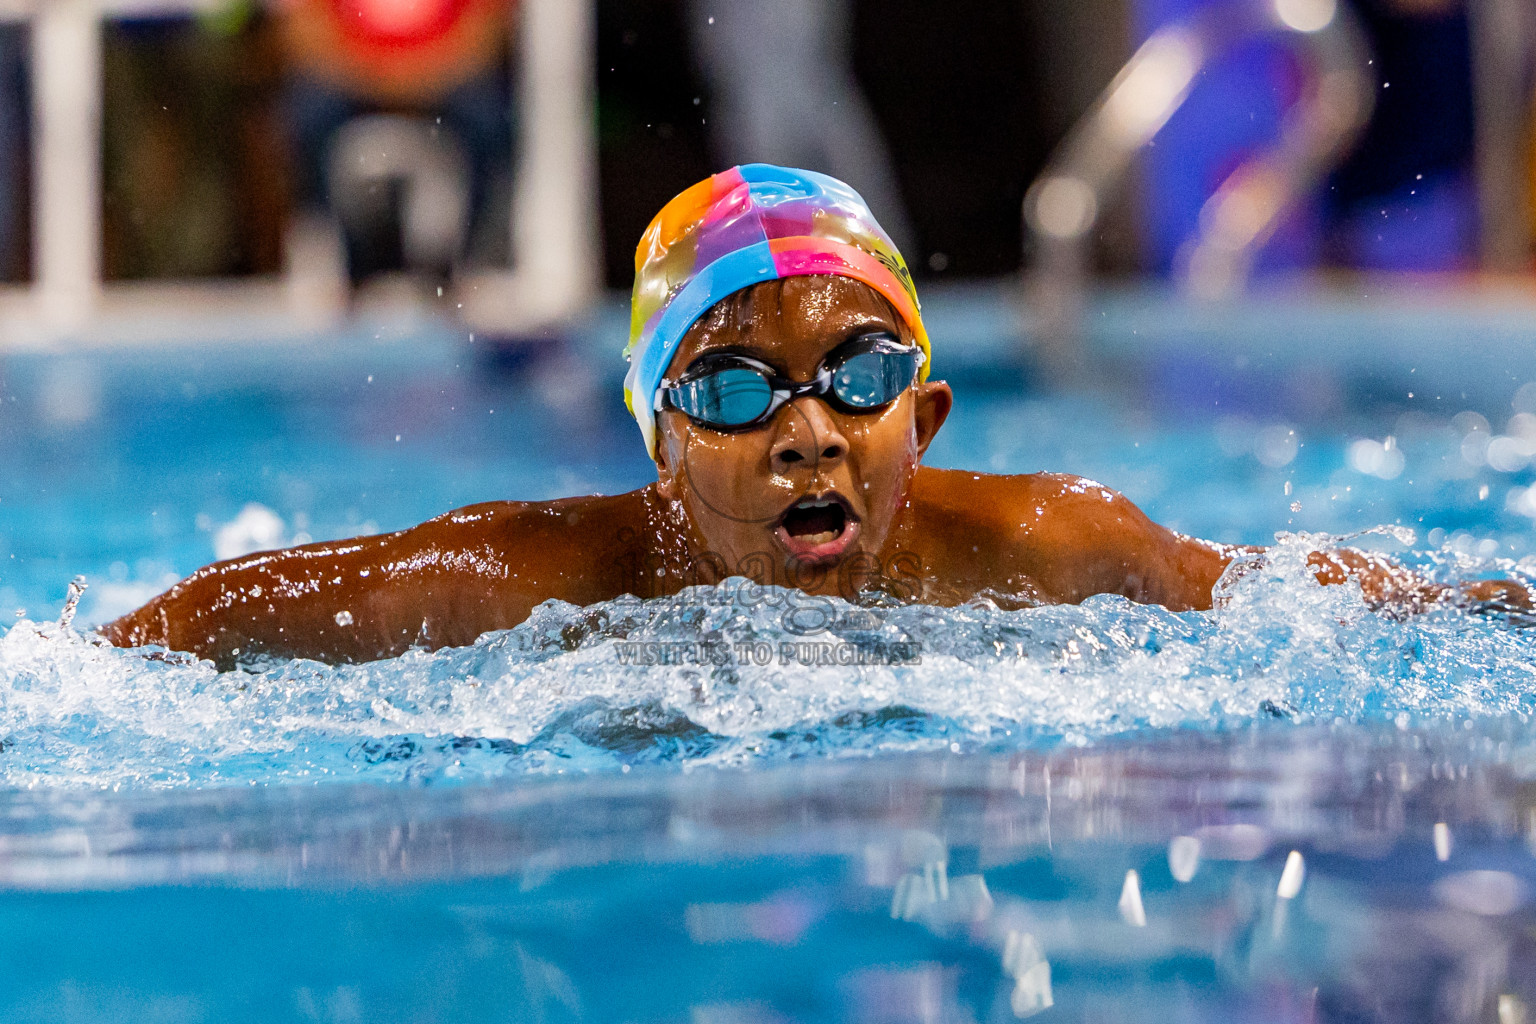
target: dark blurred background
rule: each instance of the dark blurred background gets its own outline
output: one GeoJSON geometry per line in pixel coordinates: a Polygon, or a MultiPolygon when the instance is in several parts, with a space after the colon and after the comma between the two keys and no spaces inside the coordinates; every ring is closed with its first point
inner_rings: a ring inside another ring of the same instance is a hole
{"type": "MultiPolygon", "coordinates": [[[[106,282],[276,276],[335,250],[352,285],[402,269],[437,287],[472,269],[515,265],[517,181],[525,132],[520,8],[514,0],[189,0],[128,18],[102,14],[99,25],[100,78],[100,278],[106,282]],[[331,224],[331,250],[294,226],[331,224]],[[354,152],[390,155],[376,168],[354,152]],[[427,203],[441,185],[452,201],[427,203]]],[[[814,163],[858,186],[905,248],[915,274],[935,280],[1013,275],[1028,256],[1019,214],[1028,184],[1140,43],[1156,30],[1236,0],[595,0],[590,78],[595,84],[596,196],[601,285],[628,288],[634,243],[652,214],[677,191],[730,163],[752,159],[814,163]]],[[[1524,103],[1515,119],[1503,111],[1498,146],[1520,192],[1502,207],[1479,195],[1478,23],[1523,0],[1347,0],[1368,44],[1377,100],[1371,120],[1340,162],[1289,211],[1258,262],[1260,270],[1464,272],[1484,268],[1490,220],[1517,222],[1514,258],[1506,241],[1499,270],[1524,270],[1529,254],[1531,82],[1527,23],[1515,54],[1524,103]]],[[[1194,90],[1101,213],[1090,243],[1093,270],[1117,278],[1169,275],[1209,196],[1241,161],[1270,145],[1307,72],[1284,45],[1257,38],[1202,68],[1194,90]]],[[[36,277],[34,19],[15,17],[0,29],[0,277],[18,284],[36,277]]]]}

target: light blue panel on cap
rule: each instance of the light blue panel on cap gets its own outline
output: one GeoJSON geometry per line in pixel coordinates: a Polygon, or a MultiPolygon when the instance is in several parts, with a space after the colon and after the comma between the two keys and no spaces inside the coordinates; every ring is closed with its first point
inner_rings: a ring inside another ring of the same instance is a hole
{"type": "Polygon", "coordinates": [[[689,281],[668,306],[655,325],[639,359],[633,394],[638,416],[642,401],[647,410],[652,409],[657,389],[684,336],[692,325],[716,303],[743,288],[778,276],[769,244],[764,242],[730,253],[714,261],[689,281]]]}

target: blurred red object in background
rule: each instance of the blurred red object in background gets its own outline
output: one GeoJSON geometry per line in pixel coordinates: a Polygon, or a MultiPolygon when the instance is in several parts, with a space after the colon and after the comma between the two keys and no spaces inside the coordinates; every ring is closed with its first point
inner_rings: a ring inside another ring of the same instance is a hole
{"type": "Polygon", "coordinates": [[[470,0],[331,0],[344,30],[355,37],[368,42],[398,47],[417,46],[432,42],[449,32],[470,4],[470,0]]]}
{"type": "Polygon", "coordinates": [[[288,57],[297,70],[365,99],[410,104],[428,104],[493,67],[506,51],[517,0],[278,0],[276,5],[288,57]]]}

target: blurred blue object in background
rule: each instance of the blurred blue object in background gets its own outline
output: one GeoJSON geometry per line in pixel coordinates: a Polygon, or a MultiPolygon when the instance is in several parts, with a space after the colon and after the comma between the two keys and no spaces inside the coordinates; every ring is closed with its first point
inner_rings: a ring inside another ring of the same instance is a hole
{"type": "Polygon", "coordinates": [[[1361,270],[1418,272],[1474,269],[1478,248],[1477,196],[1475,182],[1469,170],[1459,169],[1425,173],[1388,192],[1361,196],[1352,203],[1338,202],[1333,238],[1339,261],[1361,270]]]}
{"type": "MultiPolygon", "coordinates": [[[[1250,40],[1212,62],[1197,81],[1189,97],[1165,125],[1145,155],[1143,219],[1147,269],[1166,275],[1174,271],[1183,248],[1198,234],[1200,210],[1229,174],[1247,159],[1274,145],[1284,113],[1299,96],[1302,73],[1289,46],[1273,38],[1261,37],[1250,40]]],[[[1321,253],[1322,225],[1319,204],[1314,202],[1289,211],[1259,255],[1254,268],[1257,273],[1315,265],[1321,253]]],[[[1167,24],[1184,21],[1216,5],[1235,7],[1253,0],[1138,0],[1136,31],[1143,39],[1167,24]]]]}
{"type": "MultiPolygon", "coordinates": [[[[1376,55],[1377,110],[1362,139],[1317,195],[1289,212],[1256,261],[1257,273],[1284,271],[1327,263],[1371,270],[1439,271],[1469,269],[1476,259],[1478,231],[1474,169],[1472,77],[1467,14],[1461,4],[1450,2],[1401,3],[1396,0],[1356,0],[1353,5],[1376,55]]],[[[1200,210],[1225,177],[1248,157],[1274,144],[1285,111],[1298,97],[1304,72],[1294,52],[1276,39],[1254,39],[1212,63],[1146,154],[1143,217],[1147,269],[1167,275],[1177,267],[1182,250],[1198,232],[1200,210]]],[[[1137,0],[1135,28],[1140,38],[1216,6],[1233,7],[1256,0],[1137,0]]]]}
{"type": "Polygon", "coordinates": [[[1329,261],[1368,270],[1424,272],[1473,269],[1477,262],[1479,232],[1475,169],[1473,73],[1468,14],[1464,4],[1442,0],[1356,0],[1355,5],[1376,52],[1378,85],[1376,114],[1352,156],[1335,172],[1328,200],[1334,250],[1329,261]]]}

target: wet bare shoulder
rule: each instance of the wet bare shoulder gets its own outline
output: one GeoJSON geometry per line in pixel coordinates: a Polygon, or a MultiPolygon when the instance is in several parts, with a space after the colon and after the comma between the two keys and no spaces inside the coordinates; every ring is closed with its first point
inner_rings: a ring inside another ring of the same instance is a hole
{"type": "Polygon", "coordinates": [[[1145,519],[1132,503],[1113,490],[1087,478],[1059,473],[1014,474],[992,474],[967,471],[923,468],[914,482],[913,494],[928,512],[1001,532],[1015,543],[1023,537],[1070,526],[1099,532],[1121,519],[1145,519]]]}
{"type": "Polygon", "coordinates": [[[442,524],[446,526],[489,529],[510,524],[528,526],[543,522],[580,522],[583,518],[616,516],[631,512],[642,504],[642,491],[637,490],[616,495],[588,495],[538,501],[491,501],[464,506],[426,521],[422,525],[442,524]]]}
{"type": "Polygon", "coordinates": [[[1043,599],[1074,602],[1099,593],[1114,593],[1175,608],[1209,607],[1211,586],[1230,556],[1215,546],[1185,538],[1155,523],[1124,495],[1094,480],[1070,474],[1047,473],[1011,475],[943,471],[928,481],[938,506],[951,509],[951,523],[965,523],[968,540],[977,556],[991,559],[992,570],[1001,580],[1028,580],[1043,599]]]}
{"type": "Polygon", "coordinates": [[[103,628],[104,636],[121,645],[161,644],[230,663],[243,650],[336,660],[363,660],[395,654],[414,643],[433,647],[468,643],[487,630],[508,628],[523,620],[535,605],[552,597],[581,604],[618,594],[609,566],[618,562],[613,553],[643,502],[633,494],[547,502],[497,502],[465,507],[400,532],[254,554],[203,568],[146,606],[103,628]]]}
{"type": "Polygon", "coordinates": [[[594,495],[543,501],[498,501],[466,506],[435,518],[399,535],[400,550],[426,555],[435,560],[454,563],[453,567],[502,578],[519,574],[519,570],[537,568],[539,577],[548,580],[592,575],[592,571],[626,550],[644,522],[645,502],[641,490],[613,496],[594,495]]]}
{"type": "Polygon", "coordinates": [[[922,544],[953,579],[968,581],[973,591],[1030,595],[1034,601],[1073,600],[1078,588],[1063,585],[1064,572],[1075,580],[1084,569],[1085,537],[1104,530],[1105,522],[1134,511],[1134,506],[1117,508],[1118,495],[1081,478],[1058,474],[1001,475],[957,470],[924,469],[915,478],[912,494],[922,544]]]}

